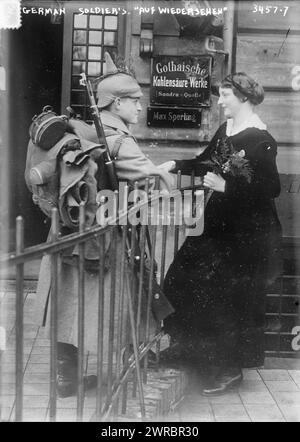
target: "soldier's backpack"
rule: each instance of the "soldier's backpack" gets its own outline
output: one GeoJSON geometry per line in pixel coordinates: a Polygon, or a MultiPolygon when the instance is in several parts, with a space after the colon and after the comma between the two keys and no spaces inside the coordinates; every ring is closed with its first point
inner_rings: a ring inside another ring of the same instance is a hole
{"type": "MultiPolygon", "coordinates": [[[[55,114],[50,106],[45,106],[42,113],[34,118],[29,130],[30,140],[28,145],[25,174],[25,181],[32,194],[33,201],[47,217],[51,217],[53,207],[58,207],[61,224],[71,228],[78,228],[79,205],[82,200],[86,202],[87,215],[92,225],[93,215],[96,211],[96,192],[105,188],[109,188],[108,178],[102,156],[103,150],[102,146],[79,137],[73,133],[65,132],[70,129],[67,117],[55,114]]],[[[124,136],[108,129],[106,136],[112,140],[113,159],[117,156],[124,136]]],[[[82,121],[83,132],[88,125],[82,121]]]]}

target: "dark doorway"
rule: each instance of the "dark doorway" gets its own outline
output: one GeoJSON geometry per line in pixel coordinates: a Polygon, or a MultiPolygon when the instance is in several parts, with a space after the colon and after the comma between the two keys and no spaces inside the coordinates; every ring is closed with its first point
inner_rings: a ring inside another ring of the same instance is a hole
{"type": "Polygon", "coordinates": [[[8,79],[9,113],[9,188],[10,196],[9,200],[10,226],[10,248],[14,247],[15,217],[19,215],[23,216],[25,220],[25,247],[42,242],[46,239],[49,228],[49,221],[33,203],[24,179],[27,145],[29,137],[28,130],[33,116],[41,112],[42,108],[47,104],[52,105],[55,111],[59,113],[61,97],[62,61],[63,47],[63,23],[52,24],[50,16],[34,15],[29,14],[22,17],[22,28],[10,32],[9,39],[9,68],[8,79]]]}

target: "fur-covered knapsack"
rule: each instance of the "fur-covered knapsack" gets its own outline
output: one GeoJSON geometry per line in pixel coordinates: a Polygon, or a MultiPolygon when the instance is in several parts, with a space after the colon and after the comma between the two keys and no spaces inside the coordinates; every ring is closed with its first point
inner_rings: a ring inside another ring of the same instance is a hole
{"type": "MultiPolygon", "coordinates": [[[[81,138],[73,133],[65,132],[62,138],[47,150],[34,143],[31,138],[28,145],[25,174],[25,179],[27,186],[31,192],[33,201],[43,212],[47,217],[51,217],[52,210],[55,206],[59,212],[61,224],[74,229],[78,227],[80,201],[86,201],[87,225],[92,225],[97,208],[96,201],[96,195],[98,191],[109,187],[109,181],[102,155],[103,151],[103,146],[81,138]]],[[[117,133],[109,128],[106,132],[107,139],[112,147],[111,152],[113,159],[117,157],[121,144],[126,135],[117,133]]]]}
{"type": "Polygon", "coordinates": [[[97,182],[95,177],[97,166],[95,162],[90,155],[90,151],[95,150],[99,150],[98,155],[101,156],[101,146],[91,143],[83,148],[81,140],[73,134],[65,133],[61,140],[50,149],[46,151],[38,146],[29,141],[26,160],[25,179],[27,186],[31,192],[33,201],[43,212],[46,216],[51,217],[52,210],[54,207],[58,209],[61,223],[71,228],[76,228],[78,225],[79,207],[81,201],[85,201],[87,214],[90,221],[88,224],[92,224],[94,215],[96,211],[96,204],[97,182]]]}

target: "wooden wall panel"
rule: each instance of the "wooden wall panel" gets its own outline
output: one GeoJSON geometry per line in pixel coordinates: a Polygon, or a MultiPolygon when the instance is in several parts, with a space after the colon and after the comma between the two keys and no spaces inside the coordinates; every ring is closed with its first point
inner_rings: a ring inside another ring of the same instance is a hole
{"type": "MultiPolygon", "coordinates": [[[[280,197],[276,198],[275,202],[277,209],[279,218],[282,225],[283,231],[283,236],[290,236],[294,237],[296,236],[300,237],[300,192],[294,193],[290,191],[292,186],[294,182],[299,182],[300,174],[293,174],[290,169],[287,174],[280,174],[281,188],[281,192],[280,197]]],[[[290,148],[290,160],[291,162],[295,161],[297,155],[295,155],[293,148],[290,148]]],[[[279,147],[279,153],[277,157],[277,164],[279,173],[281,168],[280,163],[281,150],[279,147]]]]}
{"type": "Polygon", "coordinates": [[[270,132],[278,143],[295,143],[300,144],[300,126],[299,122],[300,108],[300,92],[267,92],[263,103],[257,107],[257,112],[267,125],[270,132]]]}
{"type": "Polygon", "coordinates": [[[266,35],[257,33],[255,34],[239,34],[237,40],[236,71],[244,71],[255,78],[264,86],[289,88],[292,86],[292,81],[295,75],[291,72],[296,65],[300,66],[300,35],[288,36],[286,40],[284,36],[273,34],[266,35]]]}
{"type": "MultiPolygon", "coordinates": [[[[283,174],[299,174],[300,170],[300,146],[280,146],[278,150],[277,163],[279,172],[283,174]]],[[[300,222],[299,225],[300,228],[300,222]]]]}
{"type": "MultiPolygon", "coordinates": [[[[294,88],[300,84],[296,80],[297,66],[300,66],[300,34],[300,2],[275,2],[271,3],[281,8],[290,6],[285,18],[281,12],[265,14],[251,12],[253,8],[253,4],[249,2],[239,2],[237,42],[236,49],[236,71],[244,71],[254,78],[266,88],[266,96],[264,102],[257,108],[257,112],[268,126],[269,130],[280,145],[288,145],[292,143],[300,146],[300,92],[294,88]],[[290,32],[286,35],[289,28],[290,32]]],[[[269,3],[263,1],[258,3],[265,7],[269,3]]]]}
{"type": "Polygon", "coordinates": [[[270,2],[266,1],[255,2],[239,1],[238,14],[238,28],[272,30],[286,32],[289,28],[293,31],[300,31],[300,6],[299,1],[288,0],[290,1],[274,1],[270,2]],[[266,7],[267,5],[278,6],[276,13],[273,7],[268,14],[265,9],[263,14],[259,12],[254,12],[254,3],[266,7]],[[284,15],[284,9],[286,6],[290,6],[285,16],[284,15]]]}

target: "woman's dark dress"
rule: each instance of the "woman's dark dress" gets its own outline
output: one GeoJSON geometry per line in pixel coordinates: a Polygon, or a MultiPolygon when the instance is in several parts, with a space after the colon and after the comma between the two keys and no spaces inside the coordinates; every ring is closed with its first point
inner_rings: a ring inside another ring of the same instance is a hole
{"type": "Polygon", "coordinates": [[[267,131],[254,128],[248,128],[233,136],[226,138],[226,122],[218,130],[204,153],[192,160],[176,161],[176,170],[182,170],[182,174],[190,174],[193,169],[198,176],[205,173],[201,162],[208,159],[220,141],[225,138],[230,140],[235,150],[245,152],[245,159],[249,160],[253,172],[250,184],[242,176],[223,175],[226,181],[225,193],[214,191],[205,209],[204,231],[202,235],[187,238],[172,263],[165,278],[164,289],[166,294],[175,308],[175,312],[165,320],[164,329],[173,339],[201,359],[205,358],[216,365],[249,367],[262,365],[264,352],[263,338],[264,332],[265,298],[267,285],[279,274],[279,249],[281,230],[273,199],[280,194],[280,183],[276,163],[277,146],[275,141],[267,131]]]}

